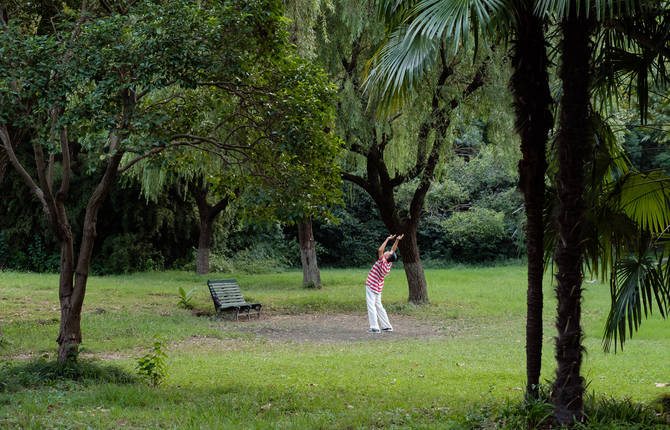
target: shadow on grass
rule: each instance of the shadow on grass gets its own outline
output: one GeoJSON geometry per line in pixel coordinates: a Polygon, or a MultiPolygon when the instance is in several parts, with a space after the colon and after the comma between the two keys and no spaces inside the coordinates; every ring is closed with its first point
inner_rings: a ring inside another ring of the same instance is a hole
{"type": "Polygon", "coordinates": [[[139,381],[136,376],[117,366],[111,365],[102,365],[90,360],[69,361],[65,363],[40,358],[31,361],[18,363],[0,362],[0,392],[13,392],[23,389],[28,389],[43,386],[50,386],[69,381],[84,382],[102,382],[120,384],[130,384],[139,381]]]}

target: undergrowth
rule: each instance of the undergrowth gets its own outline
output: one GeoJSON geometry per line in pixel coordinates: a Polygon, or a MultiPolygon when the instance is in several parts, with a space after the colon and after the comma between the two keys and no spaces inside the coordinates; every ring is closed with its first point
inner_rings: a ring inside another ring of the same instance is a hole
{"type": "Polygon", "coordinates": [[[56,386],[73,382],[103,382],[119,384],[129,384],[137,382],[137,377],[126,371],[114,365],[104,365],[84,359],[72,360],[62,363],[42,357],[41,358],[26,362],[0,362],[0,392],[14,392],[24,389],[32,389],[45,386],[56,386]]]}

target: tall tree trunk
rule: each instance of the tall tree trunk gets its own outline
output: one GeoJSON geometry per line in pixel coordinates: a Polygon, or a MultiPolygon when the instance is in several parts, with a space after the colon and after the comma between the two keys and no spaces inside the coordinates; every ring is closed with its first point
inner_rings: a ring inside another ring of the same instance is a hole
{"type": "MultiPolygon", "coordinates": [[[[58,352],[58,361],[63,362],[71,358],[76,358],[79,346],[82,340],[81,327],[81,314],[87,286],[95,239],[97,235],[97,218],[101,207],[109,191],[117,176],[117,170],[123,156],[123,152],[117,152],[110,158],[103,176],[90,197],[87,205],[83,227],[83,232],[75,272],[74,283],[66,264],[66,272],[61,274],[61,288],[66,294],[59,294],[61,298],[61,324],[57,341],[59,345],[58,352]],[[64,283],[70,281],[70,289],[64,283]]],[[[64,193],[59,192],[57,196],[57,219],[64,220],[64,227],[69,231],[69,226],[64,206],[64,193]]],[[[74,252],[71,252],[72,244],[66,240],[61,240],[61,269],[63,269],[63,261],[67,262],[71,258],[74,262],[74,252]]],[[[111,147],[118,147],[118,141],[113,143],[111,147]]]]}
{"type": "Polygon", "coordinates": [[[200,180],[196,184],[192,184],[191,189],[199,211],[200,229],[197,253],[196,270],[196,274],[206,274],[210,272],[210,253],[213,231],[214,222],[217,216],[227,207],[229,200],[227,197],[220,200],[215,205],[209,205],[208,200],[209,186],[200,180]]]}
{"type": "MultiPolygon", "coordinates": [[[[72,235],[68,237],[61,238],[60,247],[60,266],[59,289],[59,300],[61,313],[59,333],[57,340],[59,345],[58,352],[58,361],[63,362],[73,356],[82,339],[79,318],[72,319],[72,301],[74,285],[74,269],[75,265],[72,235]]],[[[63,230],[70,230],[67,226],[63,225],[63,230]]]]}
{"type": "Polygon", "coordinates": [[[199,219],[200,220],[199,227],[199,236],[197,252],[196,269],[196,274],[207,274],[210,270],[210,253],[213,230],[213,223],[214,219],[209,215],[208,211],[202,211],[201,209],[199,219]]]}
{"type": "Polygon", "coordinates": [[[520,136],[522,157],[518,165],[519,177],[519,188],[523,193],[526,218],[525,228],[528,265],[527,272],[526,361],[527,384],[526,395],[529,399],[538,398],[541,367],[543,336],[543,252],[544,232],[543,215],[545,188],[546,160],[546,146],[549,132],[553,125],[553,118],[550,108],[553,102],[549,88],[548,63],[542,20],[533,13],[532,5],[525,2],[520,7],[517,17],[516,30],[517,36],[513,44],[512,64],[514,71],[510,81],[516,116],[515,127],[520,136]]]}
{"type": "Polygon", "coordinates": [[[554,415],[559,425],[572,425],[583,420],[583,403],[584,381],[580,373],[583,348],[581,343],[583,335],[580,324],[581,312],[583,245],[582,241],[586,204],[584,199],[585,183],[584,169],[593,144],[593,132],[590,122],[590,99],[589,95],[591,71],[590,64],[592,49],[589,34],[589,23],[582,5],[578,17],[573,8],[569,17],[565,18],[562,24],[563,37],[562,46],[562,65],[559,73],[563,88],[563,95],[561,100],[559,132],[557,137],[559,166],[557,185],[558,199],[558,243],[554,258],[558,270],[556,291],[557,297],[556,378],[551,396],[555,407],[554,415]]]}
{"type": "Polygon", "coordinates": [[[315,243],[313,235],[311,218],[307,218],[298,224],[298,237],[300,245],[301,255],[301,261],[303,273],[303,286],[308,285],[312,285],[318,289],[322,288],[320,273],[317,262],[315,243]]]}
{"type": "Polygon", "coordinates": [[[409,302],[416,304],[424,304],[428,303],[427,285],[425,276],[420,257],[417,241],[417,224],[412,224],[404,231],[405,237],[399,242],[398,247],[400,251],[405,272],[409,288],[409,302]]]}

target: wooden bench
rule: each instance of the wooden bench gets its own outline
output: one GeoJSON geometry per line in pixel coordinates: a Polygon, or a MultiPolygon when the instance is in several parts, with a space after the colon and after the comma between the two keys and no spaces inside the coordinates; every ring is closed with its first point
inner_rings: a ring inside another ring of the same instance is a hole
{"type": "Polygon", "coordinates": [[[246,302],[235,279],[224,279],[222,280],[208,280],[207,282],[214,304],[216,312],[231,311],[235,311],[235,318],[237,321],[240,313],[246,311],[249,320],[251,311],[255,311],[260,319],[262,303],[252,303],[246,302]]]}

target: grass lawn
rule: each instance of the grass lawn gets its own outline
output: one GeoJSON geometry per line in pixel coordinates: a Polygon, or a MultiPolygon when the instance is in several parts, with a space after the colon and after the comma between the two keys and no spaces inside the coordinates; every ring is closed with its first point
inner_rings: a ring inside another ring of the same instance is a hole
{"type": "MultiPolygon", "coordinates": [[[[458,267],[426,270],[431,306],[417,307],[406,304],[407,288],[403,271],[396,267],[385,281],[384,303],[392,319],[400,314],[444,328],[444,336],[418,339],[404,338],[392,341],[324,342],[275,341],[239,329],[239,324],[211,316],[213,308],[204,277],[184,272],[162,272],[90,278],[82,319],[82,362],[119,369],[135,376],[137,359],[149,351],[156,334],[167,339],[167,379],[156,389],[141,381],[127,381],[115,371],[101,369],[102,378],[79,380],[50,380],[37,373],[37,358],[55,355],[59,316],[56,275],[0,272],[0,325],[3,342],[0,351],[0,428],[413,428],[472,428],[486,422],[491,429],[505,422],[486,420],[504,405],[521,401],[525,377],[525,268],[517,264],[487,268],[458,267]],[[193,312],[177,307],[177,288],[196,288],[193,312]]],[[[670,323],[654,315],[617,355],[602,353],[601,336],[609,303],[609,287],[598,283],[586,284],[583,318],[586,352],[582,373],[587,380],[589,394],[648,403],[670,394],[670,388],[656,385],[670,382],[670,323]]],[[[210,274],[209,278],[236,276],[248,301],[262,301],[268,321],[283,315],[326,314],[347,314],[358,317],[365,315],[364,282],[366,269],[322,270],[323,291],[301,288],[302,272],[254,275],[210,274]]],[[[550,276],[545,277],[545,344],[542,379],[551,380],[554,370],[552,339],[555,331],[552,324],[555,307],[550,276]]]]}

